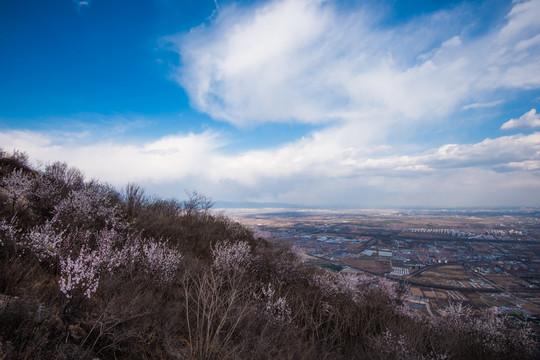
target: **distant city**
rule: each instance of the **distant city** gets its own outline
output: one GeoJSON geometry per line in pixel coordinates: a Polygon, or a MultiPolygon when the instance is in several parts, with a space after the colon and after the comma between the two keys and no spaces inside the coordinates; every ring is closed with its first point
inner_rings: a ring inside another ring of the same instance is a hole
{"type": "Polygon", "coordinates": [[[540,209],[485,210],[364,210],[352,211],[269,209],[226,209],[227,214],[249,226],[261,236],[271,240],[291,244],[304,261],[337,272],[363,273],[372,276],[386,277],[405,283],[410,287],[413,305],[432,315],[452,301],[463,302],[473,307],[511,315],[518,321],[526,321],[538,325],[540,310],[540,209]]]}

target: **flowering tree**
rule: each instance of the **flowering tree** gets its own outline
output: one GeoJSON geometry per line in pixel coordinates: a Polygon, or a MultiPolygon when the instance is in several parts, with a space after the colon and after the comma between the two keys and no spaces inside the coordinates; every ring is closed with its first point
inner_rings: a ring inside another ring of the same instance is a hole
{"type": "Polygon", "coordinates": [[[72,190],[67,197],[60,201],[55,207],[53,221],[67,225],[92,229],[100,228],[108,224],[114,227],[123,225],[121,221],[121,210],[119,205],[115,204],[111,194],[111,190],[104,186],[97,184],[90,183],[80,190],[72,190]]]}
{"type": "Polygon", "coordinates": [[[291,309],[287,302],[285,298],[277,295],[277,292],[273,288],[271,282],[266,287],[262,287],[260,295],[255,294],[255,296],[258,300],[262,301],[263,305],[262,315],[269,320],[276,324],[283,323],[290,323],[292,320],[291,309]]]}
{"type": "Polygon", "coordinates": [[[356,302],[359,302],[362,294],[361,289],[370,282],[369,278],[362,274],[341,273],[337,274],[326,272],[327,273],[314,275],[312,279],[315,286],[321,289],[322,293],[326,296],[334,296],[343,295],[347,296],[356,302]]]}
{"type": "Polygon", "coordinates": [[[8,243],[12,244],[16,244],[19,232],[15,225],[15,218],[11,218],[13,219],[9,222],[4,219],[0,220],[0,246],[4,246],[8,243]]]}
{"type": "Polygon", "coordinates": [[[251,250],[249,245],[246,241],[241,241],[236,243],[222,242],[216,244],[212,250],[213,262],[213,267],[219,271],[231,271],[237,273],[241,273],[248,269],[252,261],[251,250]]]}
{"type": "Polygon", "coordinates": [[[61,291],[65,294],[67,298],[71,298],[74,294],[81,293],[87,298],[97,291],[102,268],[102,261],[99,257],[96,251],[91,251],[84,245],[75,259],[68,257],[60,259],[61,277],[59,283],[61,291]]]}
{"type": "Polygon", "coordinates": [[[142,254],[143,256],[141,260],[145,270],[149,273],[160,277],[163,281],[168,282],[172,281],[175,275],[177,270],[181,263],[182,257],[181,253],[176,250],[169,248],[164,242],[157,242],[152,239],[145,241],[142,247],[142,254]]]}
{"type": "Polygon", "coordinates": [[[9,175],[2,179],[0,183],[9,200],[11,204],[11,210],[12,216],[16,216],[17,214],[23,207],[20,207],[16,210],[17,203],[22,201],[30,194],[32,187],[33,182],[31,177],[22,169],[13,170],[9,175]]]}
{"type": "Polygon", "coordinates": [[[119,251],[114,247],[117,240],[117,233],[113,230],[108,230],[104,229],[99,233],[95,250],[90,248],[92,234],[88,231],[84,234],[76,233],[72,233],[70,237],[78,237],[83,238],[76,241],[82,243],[77,255],[73,256],[73,248],[67,253],[60,257],[60,264],[61,278],[59,282],[60,290],[69,298],[77,294],[82,294],[87,298],[97,291],[101,274],[106,271],[110,273],[123,264],[128,259],[124,251],[119,251]]]}
{"type": "Polygon", "coordinates": [[[59,255],[59,249],[61,249],[64,239],[64,231],[57,231],[51,222],[47,221],[45,224],[37,226],[31,229],[27,235],[27,246],[33,251],[40,261],[51,260],[55,258],[59,255]]]}
{"type": "Polygon", "coordinates": [[[415,360],[421,358],[415,352],[412,346],[408,343],[406,338],[401,334],[393,334],[390,330],[386,330],[382,335],[375,339],[374,346],[377,350],[377,352],[382,353],[386,357],[391,359],[396,358],[403,360],[415,360]]]}
{"type": "Polygon", "coordinates": [[[460,303],[452,303],[443,310],[443,316],[435,320],[438,331],[442,331],[446,338],[451,339],[453,347],[458,347],[453,351],[475,357],[504,359],[509,358],[528,358],[534,353],[536,344],[530,327],[522,325],[518,327],[513,326],[503,317],[488,312],[478,313],[474,311],[469,306],[465,306],[460,303]]]}
{"type": "Polygon", "coordinates": [[[153,239],[143,239],[137,234],[122,234],[113,229],[104,228],[95,235],[95,247],[92,251],[91,245],[93,236],[89,231],[84,234],[70,234],[82,238],[77,241],[82,243],[80,250],[76,256],[71,252],[63,254],[60,258],[60,266],[61,272],[60,289],[68,297],[78,293],[88,298],[97,291],[101,275],[113,273],[120,269],[136,264],[141,265],[144,271],[167,283],[173,279],[181,263],[182,257],[181,253],[168,247],[165,242],[158,242],[153,239]]]}

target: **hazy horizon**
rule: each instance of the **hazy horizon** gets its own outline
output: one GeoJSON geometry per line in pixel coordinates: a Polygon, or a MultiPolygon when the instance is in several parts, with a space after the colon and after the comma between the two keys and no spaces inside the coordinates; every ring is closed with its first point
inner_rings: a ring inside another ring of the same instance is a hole
{"type": "Polygon", "coordinates": [[[419,211],[439,211],[443,212],[448,211],[461,211],[465,212],[484,211],[515,211],[519,212],[534,211],[539,211],[540,207],[532,206],[529,207],[525,206],[476,207],[473,206],[469,207],[382,207],[376,208],[358,207],[326,206],[312,207],[299,204],[276,203],[268,202],[230,202],[217,200],[212,202],[214,209],[221,210],[221,209],[228,210],[275,210],[308,211],[312,210],[317,211],[357,211],[419,211]]]}

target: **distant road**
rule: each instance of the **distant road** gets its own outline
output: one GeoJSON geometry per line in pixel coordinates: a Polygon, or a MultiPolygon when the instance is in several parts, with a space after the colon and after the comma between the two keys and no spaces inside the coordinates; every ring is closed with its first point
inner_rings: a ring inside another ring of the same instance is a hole
{"type": "Polygon", "coordinates": [[[517,240],[519,239],[506,240],[498,239],[500,240],[480,239],[474,239],[454,237],[440,237],[420,238],[410,237],[404,238],[402,233],[399,237],[396,237],[396,240],[405,241],[405,240],[422,241],[429,241],[452,242],[460,241],[467,242],[472,242],[495,243],[506,243],[533,244],[539,244],[539,241],[531,237],[532,240],[517,240]]]}

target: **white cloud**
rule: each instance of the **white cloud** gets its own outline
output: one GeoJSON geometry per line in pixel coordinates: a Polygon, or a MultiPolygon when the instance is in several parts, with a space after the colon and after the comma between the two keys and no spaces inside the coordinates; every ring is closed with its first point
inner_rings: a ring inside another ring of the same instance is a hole
{"type": "Polygon", "coordinates": [[[459,36],[455,36],[442,43],[442,47],[449,47],[458,46],[462,44],[461,40],[459,36]]]}
{"type": "Polygon", "coordinates": [[[514,5],[510,12],[507,16],[508,22],[498,35],[499,39],[503,41],[511,42],[525,34],[536,34],[540,28],[540,19],[537,17],[540,12],[540,1],[530,0],[532,1],[525,1],[514,4],[514,5]]]}
{"type": "Polygon", "coordinates": [[[373,114],[393,119],[386,125],[391,128],[396,121],[406,121],[412,124],[432,121],[448,116],[461,107],[469,98],[501,88],[536,88],[540,86],[540,44],[537,40],[540,24],[540,17],[536,16],[540,1],[534,0],[515,4],[503,23],[479,38],[465,38],[459,35],[444,39],[444,34],[459,23],[459,9],[416,18],[410,23],[394,28],[382,28],[376,23],[378,15],[364,9],[347,13],[336,11],[332,2],[300,0],[279,0],[248,8],[223,8],[214,22],[175,39],[182,61],[175,78],[187,91],[194,106],[201,111],[239,126],[248,126],[268,121],[295,121],[307,123],[328,123],[337,119],[358,122],[370,127],[373,114]]]}
{"type": "Polygon", "coordinates": [[[536,171],[540,170],[540,160],[525,160],[527,161],[522,161],[510,162],[506,164],[498,165],[494,168],[497,170],[502,171],[536,171]]]}
{"type": "MultiPolygon", "coordinates": [[[[364,171],[370,171],[380,175],[391,176],[413,174],[421,175],[429,173],[435,173],[441,170],[450,169],[457,171],[462,171],[467,168],[498,169],[511,163],[534,162],[540,160],[540,133],[535,133],[528,135],[522,135],[506,136],[493,139],[486,139],[481,142],[473,144],[447,144],[424,152],[411,155],[395,155],[373,158],[347,159],[346,163],[353,168],[360,174],[364,171]]],[[[534,170],[534,167],[515,167],[516,170],[534,170]]],[[[511,166],[507,169],[515,168],[511,166]]]]}
{"type": "Polygon", "coordinates": [[[484,103],[473,103],[463,106],[462,109],[465,110],[473,109],[484,108],[494,107],[503,103],[503,101],[502,100],[498,100],[496,101],[484,103]]]}
{"type": "Polygon", "coordinates": [[[502,130],[525,129],[532,129],[540,127],[540,115],[536,113],[536,109],[532,109],[517,119],[512,119],[504,123],[501,127],[502,130]]]}
{"type": "Polygon", "coordinates": [[[199,134],[188,134],[164,137],[158,140],[140,144],[116,143],[111,141],[101,142],[97,139],[80,143],[64,140],[78,137],[77,133],[69,134],[42,133],[26,131],[12,131],[8,132],[0,132],[0,142],[5,150],[18,149],[28,152],[33,158],[42,162],[65,161],[84,170],[87,176],[110,182],[117,186],[121,186],[129,182],[162,183],[172,181],[177,181],[196,174],[203,174],[213,151],[223,143],[217,140],[217,134],[210,132],[206,132],[199,134]]]}
{"type": "Polygon", "coordinates": [[[25,131],[0,132],[0,142],[7,151],[15,148],[27,150],[33,160],[49,161],[62,160],[80,168],[90,177],[96,177],[120,187],[131,181],[140,183],[150,191],[179,197],[185,189],[195,189],[217,200],[242,201],[271,201],[312,205],[339,205],[344,207],[387,206],[461,206],[538,205],[540,182],[540,133],[506,136],[465,145],[449,144],[418,153],[402,154],[386,154],[387,149],[375,149],[345,146],[337,141],[334,132],[341,129],[317,131],[311,136],[274,149],[246,151],[236,155],[224,155],[220,148],[227,142],[220,134],[208,132],[170,136],[144,143],[117,143],[111,142],[84,144],[63,141],[62,137],[25,131]]]}
{"type": "Polygon", "coordinates": [[[526,50],[529,48],[540,45],[540,34],[538,34],[530,38],[520,41],[516,44],[515,49],[517,51],[521,51],[526,50]]]}

